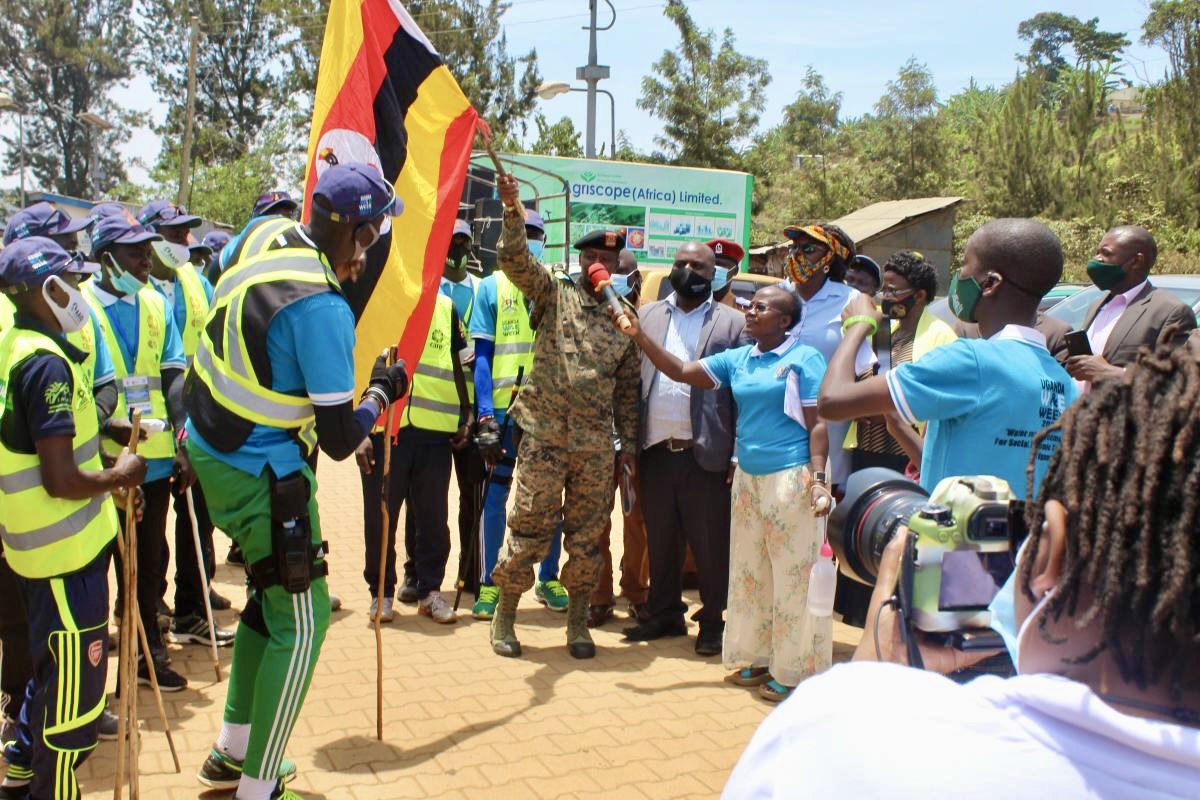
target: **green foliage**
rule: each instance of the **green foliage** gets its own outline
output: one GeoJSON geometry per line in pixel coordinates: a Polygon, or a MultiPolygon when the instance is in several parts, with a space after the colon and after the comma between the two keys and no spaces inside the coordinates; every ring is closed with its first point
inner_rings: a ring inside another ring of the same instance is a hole
{"type": "Polygon", "coordinates": [[[550,124],[542,114],[538,113],[535,117],[535,121],[538,137],[532,146],[527,151],[534,154],[568,157],[583,157],[583,150],[580,144],[580,133],[576,130],[572,118],[563,116],[558,122],[550,124]]]}
{"type": "Polygon", "coordinates": [[[938,111],[937,94],[932,75],[927,66],[911,58],[900,69],[895,80],[888,82],[885,93],[876,103],[874,124],[866,128],[865,154],[882,168],[878,185],[879,199],[895,199],[932,193],[942,182],[945,152],[941,142],[942,132],[938,111]]]}
{"type": "Polygon", "coordinates": [[[1107,64],[1115,61],[1122,50],[1131,43],[1122,33],[1099,31],[1099,17],[1084,21],[1073,16],[1055,12],[1042,12],[1018,25],[1018,36],[1030,42],[1029,51],[1022,59],[1029,70],[1038,73],[1048,84],[1057,82],[1060,72],[1069,66],[1062,51],[1069,46],[1074,52],[1076,68],[1091,64],[1107,64]]]}
{"type": "Polygon", "coordinates": [[[672,163],[715,168],[737,168],[741,159],[741,147],[751,139],[765,105],[765,88],[770,82],[766,60],[745,55],[736,51],[734,33],[727,27],[718,43],[715,32],[698,29],[681,0],[669,0],[664,13],[677,27],[681,39],[679,49],[667,50],[653,66],[653,74],[644,78],[638,107],[663,120],[663,135],[655,139],[672,163]]]}

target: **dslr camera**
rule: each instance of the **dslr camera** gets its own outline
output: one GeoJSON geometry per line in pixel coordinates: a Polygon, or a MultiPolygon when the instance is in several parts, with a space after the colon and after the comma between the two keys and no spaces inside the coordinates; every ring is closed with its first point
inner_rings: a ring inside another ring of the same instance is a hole
{"type": "Polygon", "coordinates": [[[941,480],[930,497],[922,487],[894,471],[874,467],[851,475],[846,494],[829,519],[829,538],[843,574],[865,585],[875,585],[883,550],[903,525],[908,532],[897,593],[898,610],[909,633],[914,629],[940,637],[943,643],[963,650],[990,649],[1003,646],[999,636],[990,630],[989,604],[1013,570],[1013,555],[1024,531],[1024,504],[1014,499],[1007,481],[993,476],[963,476],[941,480]]]}

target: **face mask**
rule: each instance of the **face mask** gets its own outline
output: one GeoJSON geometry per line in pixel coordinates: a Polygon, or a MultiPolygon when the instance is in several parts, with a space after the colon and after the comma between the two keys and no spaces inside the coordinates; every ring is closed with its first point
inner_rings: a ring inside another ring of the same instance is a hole
{"type": "Polygon", "coordinates": [[[544,240],[528,240],[528,250],[532,257],[537,260],[541,260],[544,250],[545,244],[544,240]]]}
{"type": "Polygon", "coordinates": [[[1096,259],[1088,261],[1086,269],[1088,276],[1095,286],[1103,291],[1108,291],[1125,277],[1125,272],[1122,265],[1109,263],[1096,259]]]}
{"type": "Polygon", "coordinates": [[[630,276],[625,274],[610,274],[612,287],[617,294],[623,297],[628,297],[632,292],[634,287],[630,284],[629,280],[630,276]]]}
{"type": "Polygon", "coordinates": [[[50,276],[42,286],[42,294],[64,333],[71,333],[82,329],[87,322],[88,318],[87,304],[79,290],[70,285],[57,276],[50,276]],[[50,291],[51,281],[69,297],[66,307],[61,306],[51,298],[50,291]]]}
{"type": "Polygon", "coordinates": [[[712,281],[704,277],[687,267],[673,267],[670,274],[670,281],[673,288],[679,296],[690,299],[701,299],[707,297],[711,291],[712,281]]]}
{"type": "Polygon", "coordinates": [[[711,285],[712,291],[717,292],[721,291],[728,285],[730,276],[732,269],[719,266],[715,266],[715,275],[711,285]]]}
{"type": "Polygon", "coordinates": [[[888,299],[884,299],[881,304],[883,315],[888,318],[898,320],[904,319],[912,311],[915,304],[915,295],[910,295],[907,299],[899,301],[888,299]]]}
{"type": "Polygon", "coordinates": [[[793,252],[788,255],[784,269],[795,285],[806,283],[819,272],[827,273],[829,265],[832,259],[832,253],[828,252],[818,261],[814,263],[809,261],[801,255],[793,252]]]}
{"type": "Polygon", "coordinates": [[[172,270],[177,270],[190,261],[190,252],[186,247],[168,242],[164,240],[151,242],[151,247],[158,261],[164,266],[172,270]]]}
{"type": "Polygon", "coordinates": [[[960,279],[961,272],[955,272],[948,289],[948,300],[950,308],[957,318],[965,322],[976,323],[975,314],[976,308],[982,295],[982,286],[976,278],[972,277],[965,280],[960,279]]]}
{"type": "Polygon", "coordinates": [[[146,284],[140,281],[133,275],[121,267],[111,253],[104,253],[104,268],[108,274],[112,286],[125,295],[132,295],[145,288],[146,284]]]}
{"type": "Polygon", "coordinates": [[[463,246],[455,245],[450,248],[448,256],[446,260],[446,268],[451,271],[460,271],[466,268],[467,263],[470,253],[469,246],[463,246]]]}

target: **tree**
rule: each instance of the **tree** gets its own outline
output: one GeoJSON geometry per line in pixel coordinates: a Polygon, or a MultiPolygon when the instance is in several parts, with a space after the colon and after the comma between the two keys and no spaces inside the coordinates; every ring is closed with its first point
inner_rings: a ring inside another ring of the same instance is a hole
{"type": "Polygon", "coordinates": [[[538,138],[530,148],[529,152],[535,154],[578,158],[583,156],[583,151],[579,141],[580,133],[576,130],[572,118],[564,116],[558,122],[550,124],[540,112],[534,119],[537,130],[538,138]]]}
{"type": "MultiPolygon", "coordinates": [[[[25,113],[25,155],[37,183],[62,194],[100,198],[106,188],[124,180],[124,164],[115,148],[129,137],[129,126],[138,123],[139,116],[117,106],[110,96],[111,90],[129,79],[136,33],[132,20],[132,0],[41,0],[32,3],[19,0],[0,0],[0,88],[10,93],[25,113]],[[97,114],[116,127],[102,132],[77,118],[83,112],[97,114]]],[[[17,137],[5,137],[8,167],[14,170],[18,161],[17,137]]]]}
{"type": "Polygon", "coordinates": [[[1044,103],[1045,89],[1040,73],[1031,72],[1018,76],[1006,90],[1002,108],[995,121],[987,125],[984,146],[980,152],[981,158],[979,176],[988,213],[998,216],[1033,216],[1054,211],[1063,194],[1060,168],[1055,157],[1061,146],[1056,116],[1044,103]]]}
{"type": "Polygon", "coordinates": [[[783,109],[783,132],[788,143],[795,147],[797,153],[824,153],[831,145],[835,137],[842,98],[842,92],[831,92],[826,84],[822,75],[809,64],[795,100],[783,109]]]}
{"type": "Polygon", "coordinates": [[[668,0],[664,13],[677,27],[681,40],[679,50],[667,50],[653,66],[653,74],[643,78],[638,107],[663,120],[663,135],[655,139],[674,163],[690,166],[728,168],[738,166],[740,149],[752,136],[765,105],[765,89],[770,81],[766,60],[743,55],[734,48],[735,38],[731,29],[725,28],[719,44],[714,31],[702,31],[697,28],[682,0],[668,0]]]}
{"type": "Polygon", "coordinates": [[[1030,70],[1036,70],[1047,83],[1056,83],[1061,70],[1069,65],[1063,54],[1064,48],[1069,47],[1074,51],[1076,69],[1088,63],[1102,64],[1115,61],[1120,52],[1131,43],[1122,33],[1100,31],[1098,17],[1085,21],[1073,16],[1055,12],[1042,12],[1018,24],[1018,35],[1024,40],[1030,41],[1029,51],[1022,59],[1030,70]]]}
{"type": "Polygon", "coordinates": [[[896,79],[888,82],[885,94],[876,102],[872,141],[868,146],[868,153],[885,170],[882,191],[892,198],[914,196],[934,191],[939,184],[944,152],[938,116],[937,94],[932,75],[927,66],[911,58],[900,69],[896,79]]]}

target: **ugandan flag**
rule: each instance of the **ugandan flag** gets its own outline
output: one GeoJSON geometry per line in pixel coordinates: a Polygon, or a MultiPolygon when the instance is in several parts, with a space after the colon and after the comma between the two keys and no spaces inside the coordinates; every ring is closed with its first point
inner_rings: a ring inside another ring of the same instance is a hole
{"type": "Polygon", "coordinates": [[[474,139],[477,115],[432,45],[399,0],[332,0],[327,18],[317,84],[307,161],[304,218],[309,219],[312,192],[320,172],[331,164],[357,161],[375,164],[394,187],[405,208],[367,254],[367,269],[345,293],[356,316],[356,384],[366,386],[371,366],[381,351],[399,342],[399,356],[414,370],[424,347],[474,139]]]}

